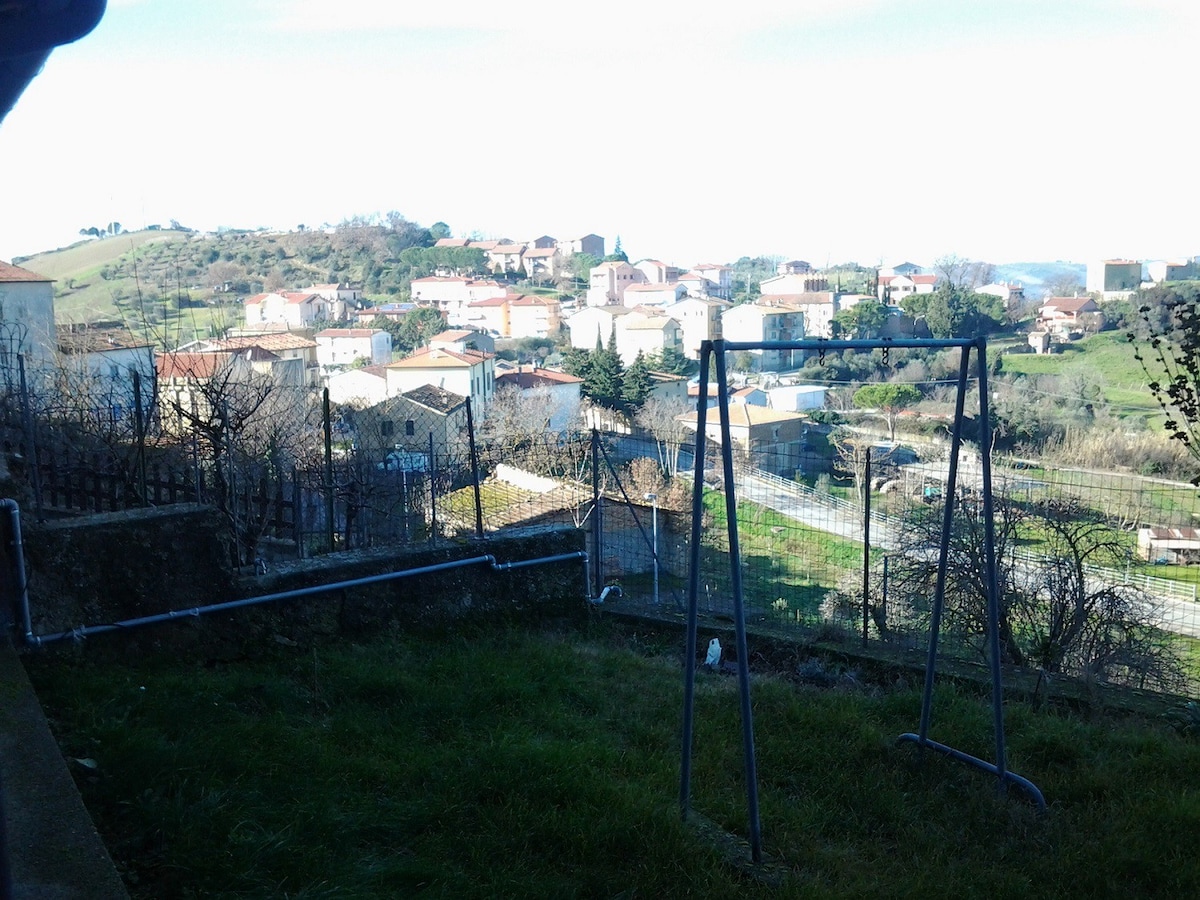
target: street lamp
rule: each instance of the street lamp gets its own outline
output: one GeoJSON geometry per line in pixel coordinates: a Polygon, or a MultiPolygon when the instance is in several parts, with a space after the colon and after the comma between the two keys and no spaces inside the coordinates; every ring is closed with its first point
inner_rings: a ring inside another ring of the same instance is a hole
{"type": "Polygon", "coordinates": [[[654,605],[659,605],[659,568],[658,545],[657,506],[657,495],[653,493],[645,493],[644,498],[652,503],[652,545],[653,567],[653,601],[654,605]]]}

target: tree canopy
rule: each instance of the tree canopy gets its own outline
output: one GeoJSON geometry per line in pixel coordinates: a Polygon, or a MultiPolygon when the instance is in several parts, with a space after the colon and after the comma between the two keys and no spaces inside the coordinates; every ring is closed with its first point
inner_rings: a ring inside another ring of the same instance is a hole
{"type": "Polygon", "coordinates": [[[905,313],[917,320],[923,320],[934,338],[967,338],[990,333],[1000,327],[1005,317],[1005,304],[1001,298],[988,294],[979,294],[968,288],[945,281],[933,292],[910,294],[902,300],[901,306],[905,313]]]}
{"type": "MultiPolygon", "coordinates": [[[[1149,389],[1168,417],[1163,426],[1172,439],[1180,442],[1195,459],[1200,460],[1200,285],[1182,284],[1162,288],[1139,308],[1140,328],[1128,332],[1128,338],[1135,346],[1135,357],[1150,380],[1149,389]]],[[[1200,473],[1191,480],[1200,487],[1200,473]]]]}
{"type": "Polygon", "coordinates": [[[875,300],[862,300],[852,306],[837,313],[833,319],[844,337],[862,339],[870,339],[880,336],[888,317],[887,307],[875,300]]]}
{"type": "Polygon", "coordinates": [[[890,440],[895,441],[895,428],[898,415],[905,409],[920,401],[922,397],[920,390],[913,385],[898,383],[874,383],[861,386],[853,395],[853,402],[857,408],[874,410],[876,415],[883,419],[888,429],[890,440]]]}

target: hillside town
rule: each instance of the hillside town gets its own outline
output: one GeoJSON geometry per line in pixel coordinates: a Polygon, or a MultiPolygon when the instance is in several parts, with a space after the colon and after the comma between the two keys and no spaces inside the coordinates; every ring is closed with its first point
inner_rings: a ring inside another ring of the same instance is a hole
{"type": "MultiPolygon", "coordinates": [[[[648,257],[631,262],[620,249],[606,257],[604,236],[589,234],[560,240],[545,234],[527,241],[439,238],[431,244],[441,260],[432,274],[411,278],[402,298],[372,296],[350,282],[300,284],[244,296],[238,302],[239,319],[221,332],[166,346],[128,329],[56,325],[54,280],[17,265],[0,263],[0,284],[10,360],[23,353],[31,366],[87,371],[104,382],[103,394],[124,393],[132,409],[131,376],[138,374],[143,399],[150,391],[156,402],[142,405],[165,426],[180,429],[205,392],[197,386],[221,373],[311,391],[327,390],[331,402],[357,408],[414,404],[427,414],[429,392],[448,393],[467,402],[476,421],[485,421],[498,396],[509,394],[546,404],[545,428],[562,433],[600,423],[627,432],[637,409],[651,396],[677,404],[677,416],[694,415],[698,394],[689,382],[703,342],[721,338],[744,343],[859,337],[868,338],[929,337],[933,320],[920,312],[939,289],[965,289],[996,304],[995,322],[1022,322],[1018,333],[1030,352],[1046,354],[1105,327],[1103,305],[1125,299],[1141,288],[1195,277],[1195,261],[1101,260],[1087,265],[1086,282],[1066,296],[1027,297],[1022,283],[983,281],[992,268],[955,259],[932,270],[906,261],[864,271],[857,291],[830,284],[831,275],[800,259],[774,261],[774,271],[735,286],[733,265],[704,262],[685,268],[648,257]],[[589,390],[584,370],[592,353],[613,353],[624,371],[641,379],[632,405],[608,401],[589,390]],[[420,342],[403,352],[392,344],[398,325],[425,318],[420,342]]],[[[746,408],[746,446],[771,457],[779,474],[796,475],[811,413],[824,407],[828,384],[804,382],[800,374],[814,353],[760,348],[731,361],[738,389],[730,400],[746,408]]],[[[461,404],[442,403],[452,415],[463,416],[461,404]]]]}

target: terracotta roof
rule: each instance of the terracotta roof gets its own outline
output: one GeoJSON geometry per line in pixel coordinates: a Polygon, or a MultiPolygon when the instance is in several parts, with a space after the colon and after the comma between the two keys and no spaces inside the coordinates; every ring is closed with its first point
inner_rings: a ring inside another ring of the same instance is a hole
{"type": "Polygon", "coordinates": [[[938,276],[935,274],[914,274],[907,276],[914,284],[935,284],[938,276]]]}
{"type": "Polygon", "coordinates": [[[673,324],[677,324],[674,320],[667,316],[658,316],[640,315],[632,319],[626,321],[623,326],[627,330],[662,330],[673,324]]]}
{"type": "Polygon", "coordinates": [[[1077,312],[1089,304],[1095,305],[1091,297],[1050,297],[1043,301],[1041,309],[1052,308],[1061,312],[1077,312]]]}
{"type": "Polygon", "coordinates": [[[449,329],[431,337],[430,341],[454,342],[476,338],[483,333],[472,329],[449,329]]]}
{"type": "Polygon", "coordinates": [[[556,299],[537,295],[519,295],[514,297],[510,295],[511,306],[553,306],[559,303],[556,299]]]}
{"type": "Polygon", "coordinates": [[[469,308],[494,307],[501,307],[508,303],[512,299],[510,295],[504,295],[504,296],[488,298],[480,300],[473,301],[467,304],[469,308]]]}
{"type": "Polygon", "coordinates": [[[0,282],[10,283],[15,282],[34,282],[47,283],[55,280],[0,260],[0,282]]]}
{"type": "Polygon", "coordinates": [[[556,248],[532,248],[526,250],[524,255],[527,257],[537,258],[553,256],[559,252],[556,248]]]}
{"type": "Polygon", "coordinates": [[[632,291],[637,292],[652,292],[669,290],[673,292],[676,290],[677,283],[640,283],[627,286],[626,292],[632,291]]]}
{"type": "Polygon", "coordinates": [[[338,337],[351,338],[368,338],[376,334],[381,333],[382,329],[346,328],[329,328],[317,333],[314,337],[340,338],[338,337]]]}
{"type": "Polygon", "coordinates": [[[581,384],[583,379],[558,371],[540,368],[535,370],[531,370],[524,366],[521,370],[510,372],[497,376],[496,381],[497,385],[514,385],[523,389],[564,384],[581,384]]]}
{"type": "Polygon", "coordinates": [[[200,379],[211,378],[232,356],[228,353],[216,352],[218,353],[169,353],[158,356],[155,361],[157,374],[159,379],[181,378],[186,379],[200,379]]]}
{"type": "Polygon", "coordinates": [[[492,357],[493,354],[470,350],[457,351],[441,348],[424,348],[406,358],[390,364],[388,368],[396,369],[405,368],[460,368],[474,366],[492,357]]]}
{"type": "Polygon", "coordinates": [[[288,332],[281,332],[272,334],[248,335],[213,341],[209,345],[218,350],[236,350],[255,346],[272,351],[279,351],[312,348],[318,346],[314,340],[288,332]]]}
{"type": "Polygon", "coordinates": [[[526,252],[524,245],[518,244],[500,244],[487,252],[492,253],[506,255],[521,254],[526,252]]]}
{"type": "Polygon", "coordinates": [[[449,247],[453,248],[460,247],[464,247],[468,245],[468,240],[459,238],[444,238],[436,240],[434,247],[449,247]]]}

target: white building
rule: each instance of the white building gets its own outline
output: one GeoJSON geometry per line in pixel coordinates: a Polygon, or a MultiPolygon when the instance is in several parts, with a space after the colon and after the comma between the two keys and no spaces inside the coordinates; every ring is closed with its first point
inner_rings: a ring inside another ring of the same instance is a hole
{"type": "Polygon", "coordinates": [[[0,261],[0,368],[16,370],[16,354],[25,354],[31,363],[49,363],[53,360],[57,343],[54,312],[53,280],[25,269],[0,261]]]}
{"type": "Polygon", "coordinates": [[[323,376],[327,376],[338,370],[354,365],[357,360],[365,360],[367,365],[380,366],[391,362],[392,340],[390,333],[381,329],[355,328],[324,329],[315,335],[317,361],[323,376]]]}
{"type": "Polygon", "coordinates": [[[495,392],[495,359],[492,355],[470,350],[461,352],[442,349],[426,348],[387,366],[388,397],[406,393],[424,385],[431,385],[470,399],[473,413],[482,417],[495,392]]]}

